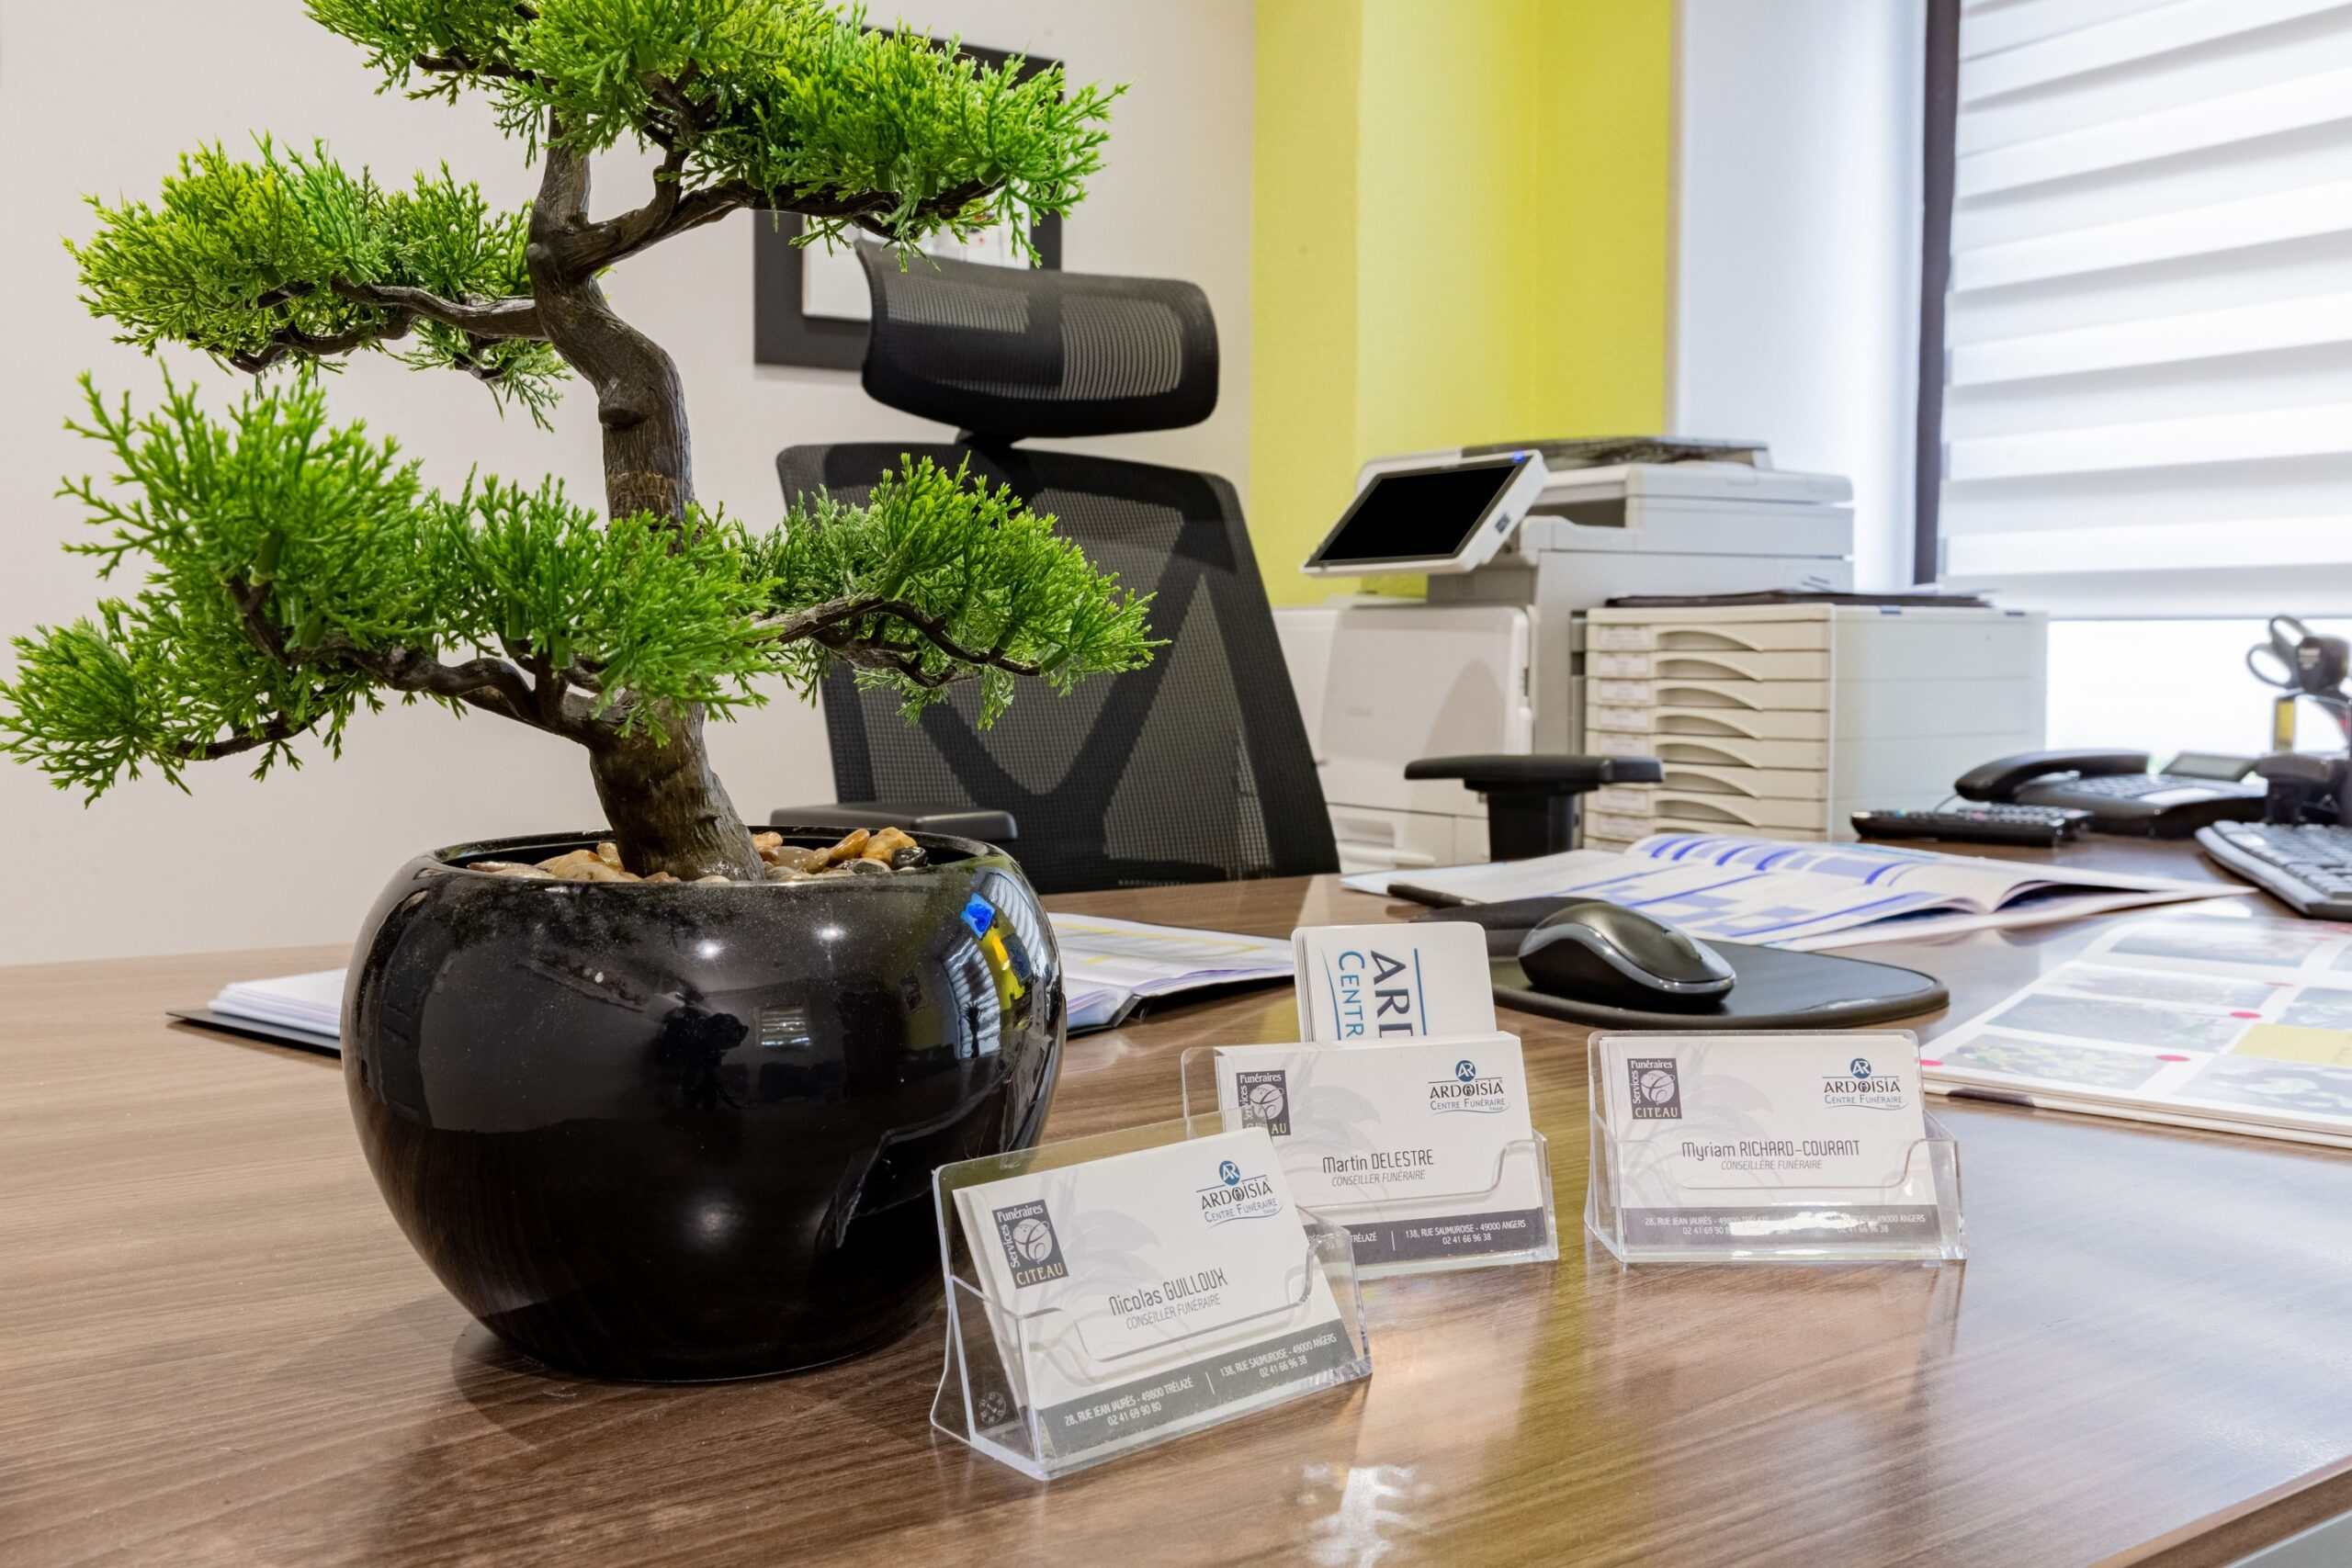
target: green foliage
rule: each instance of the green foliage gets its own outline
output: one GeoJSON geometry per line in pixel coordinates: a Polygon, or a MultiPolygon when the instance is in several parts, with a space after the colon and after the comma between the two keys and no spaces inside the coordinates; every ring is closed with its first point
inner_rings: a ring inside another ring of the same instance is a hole
{"type": "Polygon", "coordinates": [[[763,700],[755,682],[773,674],[807,694],[835,658],[904,693],[912,712],[955,680],[980,678],[984,723],[1012,698],[1013,666],[1065,690],[1084,674],[1136,668],[1149,658],[1145,607],[1011,496],[922,460],[879,486],[867,508],[825,502],[756,536],[720,515],[601,520],[550,481],[532,491],[487,479],[447,499],[430,492],[393,443],[330,422],[317,377],[253,389],[220,421],[177,385],[153,413],[106,403],[85,378],[86,421],[69,426],[107,448],[116,471],[63,486],[101,536],[71,547],[97,559],[103,575],[143,568],[140,592],[102,603],[96,617],[16,639],[17,676],[0,682],[0,749],[93,797],[151,766],[176,784],[187,761],[253,750],[258,773],[295,758],[288,742],[313,732],[336,754],[350,716],[385,697],[458,699],[433,678],[445,656],[513,660],[515,678],[585,712],[556,728],[576,739],[650,729],[660,709],[697,703],[722,714],[763,700]]]}
{"type": "Polygon", "coordinates": [[[1007,219],[1023,245],[1035,217],[1069,210],[1100,161],[1111,94],[977,63],[901,28],[867,31],[861,12],[803,0],[306,0],[315,19],[361,44],[387,85],[423,98],[485,92],[508,132],[583,159],[621,143],[663,148],[662,184],[641,208],[601,222],[577,221],[562,162],[551,173],[537,299],[526,258],[531,211],[498,212],[445,169],[401,190],[265,140],[243,161],[215,144],[185,156],[154,201],[94,202],[98,228],[74,254],[86,305],[142,350],[177,342],[256,373],[290,356],[297,378],[251,391],[219,421],[177,386],[144,417],[90,388],[81,432],[110,452],[112,475],[65,485],[100,536],[77,546],[109,576],[134,563],[142,583],[85,619],[15,639],[17,672],[0,682],[0,750],[93,796],[151,767],[176,784],[187,761],[251,752],[266,773],[306,733],[337,752],[351,716],[392,696],[483,708],[594,747],[668,734],[678,708],[727,712],[759,702],[770,675],[806,695],[835,660],[900,694],[911,716],[957,681],[979,680],[979,722],[993,722],[1025,675],[1064,691],[1086,674],[1136,669],[1150,658],[1146,607],[1010,494],[922,461],[883,483],[864,508],[824,501],[759,536],[716,513],[602,519],[549,482],[533,490],[477,479],[452,499],[430,491],[391,443],[330,422],[315,372],[363,349],[471,373],[543,423],[566,369],[549,331],[582,365],[596,365],[596,313],[579,311],[599,269],[743,205],[799,210],[827,241],[854,226],[909,247],[933,231],[1007,219]]]}
{"type": "MultiPolygon", "coordinates": [[[[905,28],[866,30],[862,9],[840,11],[820,0],[539,0],[531,13],[490,0],[309,0],[315,19],[363,45],[388,85],[420,96],[452,96],[460,84],[488,90],[508,131],[535,138],[552,112],[563,144],[589,153],[623,142],[684,143],[686,188],[747,186],[773,207],[825,206],[825,197],[888,197],[865,217],[900,244],[995,217],[1011,221],[1023,244],[1035,217],[1068,211],[1100,163],[1110,95],[1090,85],[1069,94],[1058,68],[1019,81],[1019,64],[987,69],[905,28]],[[969,205],[937,205],[958,189],[981,193],[969,205]]],[[[809,237],[839,237],[857,214],[813,214],[809,237]]]]}
{"type": "MultiPolygon", "coordinates": [[[[1062,693],[1086,675],[1131,670],[1148,663],[1151,648],[1145,619],[1149,599],[1120,589],[1114,575],[1095,570],[1075,544],[1053,531],[1054,518],[1027,511],[1012,492],[924,459],[901,459],[906,466],[876,485],[866,505],[853,508],[826,497],[753,546],[774,582],[775,612],[788,615],[823,606],[899,605],[938,625],[961,649],[1028,667],[1062,693]]],[[[943,684],[971,667],[891,615],[866,611],[833,625],[833,637],[876,648],[886,662],[859,664],[860,680],[898,689],[910,716],[947,694],[943,684]]],[[[786,645],[776,662],[790,684],[808,696],[836,654],[821,638],[786,645]]],[[[994,663],[981,671],[979,725],[992,724],[1014,694],[1013,672],[994,663]]]]}
{"type": "Polygon", "coordinates": [[[750,628],[767,606],[770,590],[739,529],[722,518],[694,515],[685,528],[643,513],[605,523],[598,512],[571,503],[553,480],[529,491],[492,480],[474,485],[443,510],[443,530],[434,544],[437,581],[445,584],[443,640],[452,645],[522,651],[560,671],[577,668],[596,681],[598,712],[618,710],[623,724],[642,723],[658,704],[698,703],[718,712],[763,700],[751,688],[770,660],[750,628]]]}
{"type": "Polygon", "coordinates": [[[237,161],[217,143],[184,156],[153,205],[135,200],[113,207],[93,198],[100,227],[85,244],[67,243],[79,266],[85,305],[121,325],[118,339],[150,351],[164,341],[186,344],[227,360],[265,356],[281,341],[304,340],[334,355],[366,346],[396,353],[406,364],[466,367],[539,416],[555,397],[565,367],[547,344],[524,340],[478,341],[435,322],[418,321],[397,351],[378,338],[400,325],[396,311],[338,290],[338,285],[423,288],[449,299],[494,299],[529,291],[523,259],[528,209],[494,214],[472,184],[420,175],[408,191],[384,191],[364,170],[354,175],[317,147],[309,154],[283,151],[263,138],[255,160],[237,161]]]}
{"type": "Polygon", "coordinates": [[[331,429],[314,383],[252,393],[223,426],[204,415],[191,390],[169,385],[162,410],[134,418],[127,401],[110,409],[85,377],[86,422],[68,426],[107,446],[117,466],[111,489],[86,478],[63,486],[105,537],[68,547],[97,558],[106,577],[136,559],[147,569],[136,596],[103,602],[98,618],[16,639],[18,675],[0,688],[0,728],[10,753],[94,795],[151,763],[177,783],[181,765],[227,740],[283,734],[261,745],[257,773],[289,756],[284,741],[296,732],[321,728],[332,750],[373,682],[348,668],[288,668],[256,642],[232,584],[268,588],[262,621],[297,647],[336,637],[390,644],[420,636],[431,626],[433,584],[418,569],[424,491],[390,442],[371,443],[359,424],[331,429]]]}

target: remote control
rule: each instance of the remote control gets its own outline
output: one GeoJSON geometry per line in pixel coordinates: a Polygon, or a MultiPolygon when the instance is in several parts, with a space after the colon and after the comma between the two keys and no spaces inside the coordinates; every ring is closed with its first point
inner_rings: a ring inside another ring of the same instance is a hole
{"type": "Polygon", "coordinates": [[[2050,846],[2081,836],[2090,818],[2090,812],[2077,808],[2006,805],[1983,805],[1925,810],[1889,809],[1855,811],[1850,818],[1857,833],[1864,839],[1927,839],[2050,846]]]}

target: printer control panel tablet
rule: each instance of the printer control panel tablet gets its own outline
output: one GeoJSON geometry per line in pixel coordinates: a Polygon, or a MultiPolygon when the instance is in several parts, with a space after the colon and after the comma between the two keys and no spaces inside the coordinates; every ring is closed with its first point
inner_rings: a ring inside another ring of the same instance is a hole
{"type": "Polygon", "coordinates": [[[1466,573],[1490,560],[1541,495],[1549,478],[1542,459],[1532,452],[1384,471],[1363,488],[1341,518],[1306,561],[1302,570],[1313,575],[1349,576],[1388,572],[1466,573]]]}

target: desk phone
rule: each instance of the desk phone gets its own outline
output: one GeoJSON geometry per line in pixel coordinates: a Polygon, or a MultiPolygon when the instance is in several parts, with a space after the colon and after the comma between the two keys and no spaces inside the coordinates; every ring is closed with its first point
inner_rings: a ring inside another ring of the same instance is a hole
{"type": "Polygon", "coordinates": [[[1954,784],[1955,793],[1970,801],[2074,808],[2090,812],[2089,829],[2099,832],[2183,839],[2217,821],[2259,819],[2267,788],[2262,781],[2245,782],[2256,760],[2206,753],[2183,752],[2160,772],[2150,772],[2150,753],[2132,750],[2056,750],[2020,754],[1990,761],[1963,774],[1954,784]]]}

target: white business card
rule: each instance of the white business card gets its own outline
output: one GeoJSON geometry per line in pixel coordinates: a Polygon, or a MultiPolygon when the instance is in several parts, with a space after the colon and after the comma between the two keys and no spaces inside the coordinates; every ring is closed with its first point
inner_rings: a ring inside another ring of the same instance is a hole
{"type": "Polygon", "coordinates": [[[1301,928],[1294,931],[1300,1032],[1305,1042],[1350,1044],[1451,1034],[1492,1032],[1496,1027],[1491,970],[1484,929],[1468,921],[1301,928]]]}
{"type": "Polygon", "coordinates": [[[1351,1364],[1357,1355],[1265,1130],[1251,1128],[959,1189],[955,1201],[982,1286],[1002,1309],[993,1320],[1001,1369],[967,1358],[967,1373],[1002,1370],[1007,1389],[975,1388],[974,1409],[1012,1421],[1017,1405],[1035,1411],[1046,1454],[1064,1458],[1261,1404],[1351,1364]]]}
{"type": "Polygon", "coordinates": [[[1926,1134],[1917,1042],[1900,1032],[1607,1034],[1600,1039],[1605,1122],[1613,1145],[1619,1204],[1629,1240],[1700,1245],[1788,1226],[1796,1210],[1837,1211],[1827,1223],[1849,1235],[1935,1236],[1938,1224],[1932,1172],[1919,1146],[1926,1134]]]}
{"type": "Polygon", "coordinates": [[[1536,1249],[1551,1244],[1542,1165],[1535,1156],[1521,1042],[1506,1032],[1343,1048],[1295,1045],[1218,1047],[1214,1054],[1219,1107],[1267,1131],[1299,1203],[1351,1228],[1359,1268],[1536,1249]]]}

